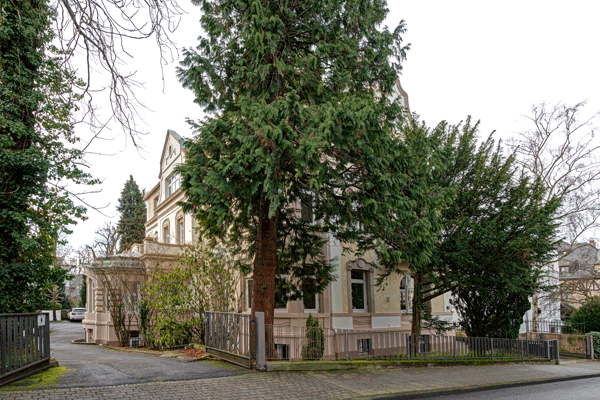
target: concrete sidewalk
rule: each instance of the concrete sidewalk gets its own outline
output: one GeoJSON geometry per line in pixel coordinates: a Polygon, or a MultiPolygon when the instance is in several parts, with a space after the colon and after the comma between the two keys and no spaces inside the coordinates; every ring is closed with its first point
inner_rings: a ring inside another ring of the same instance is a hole
{"type": "Polygon", "coordinates": [[[600,362],[578,360],[567,361],[560,365],[540,364],[515,364],[426,368],[407,368],[372,370],[296,372],[250,373],[242,375],[181,381],[155,382],[113,386],[23,391],[12,392],[0,391],[0,399],[101,399],[105,398],[118,399],[175,399],[188,398],[233,399],[251,398],[268,399],[344,399],[385,397],[395,395],[416,395],[425,392],[436,392],[450,390],[462,390],[475,387],[550,380],[571,379],[600,376],[600,362]]]}

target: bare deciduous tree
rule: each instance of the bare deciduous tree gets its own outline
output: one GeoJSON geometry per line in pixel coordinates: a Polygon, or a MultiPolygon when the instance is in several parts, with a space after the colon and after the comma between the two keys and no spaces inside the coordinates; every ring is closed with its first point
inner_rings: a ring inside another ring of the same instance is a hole
{"type": "Polygon", "coordinates": [[[52,304],[52,310],[54,319],[56,320],[58,306],[64,298],[64,290],[58,285],[53,285],[48,291],[47,295],[47,299],[50,304],[52,304]]]}
{"type": "Polygon", "coordinates": [[[597,227],[600,216],[600,146],[596,137],[597,129],[595,122],[599,113],[582,120],[581,116],[585,101],[571,106],[558,103],[553,105],[542,103],[532,107],[532,116],[526,118],[534,125],[532,129],[519,133],[517,138],[510,143],[518,156],[517,160],[522,169],[533,177],[540,178],[548,189],[547,198],[557,196],[563,199],[563,205],[557,218],[561,223],[563,235],[568,243],[573,243],[597,227]]]}
{"type": "Polygon", "coordinates": [[[105,221],[103,225],[98,228],[95,233],[96,235],[93,246],[87,245],[85,249],[92,253],[93,260],[99,257],[107,257],[116,254],[118,248],[120,236],[116,225],[114,225],[109,221],[105,221]]]}
{"type": "MultiPolygon", "coordinates": [[[[532,128],[518,134],[517,138],[509,142],[517,156],[517,161],[524,172],[532,177],[541,179],[547,188],[546,199],[556,196],[562,198],[562,205],[556,218],[560,225],[563,243],[576,248],[578,242],[586,242],[598,227],[600,220],[600,147],[596,137],[598,113],[588,117],[582,117],[585,101],[570,106],[561,103],[553,104],[543,103],[532,106],[532,116],[525,117],[531,122],[532,128]]],[[[558,290],[549,290],[543,293],[537,293],[531,302],[535,305],[533,314],[534,322],[539,315],[536,309],[540,303],[555,304],[559,294],[558,290]]],[[[558,262],[561,257],[560,253],[555,261],[543,267],[545,271],[545,278],[552,287],[558,283],[558,262]]],[[[552,315],[557,310],[549,310],[552,315]]]]}
{"type": "Polygon", "coordinates": [[[141,132],[136,128],[137,106],[143,106],[135,92],[135,88],[143,86],[135,78],[136,71],[128,71],[126,58],[133,58],[128,50],[134,42],[145,39],[154,39],[158,49],[158,61],[161,66],[171,59],[177,50],[169,35],[179,26],[180,18],[184,13],[176,0],[52,0],[50,4],[56,11],[56,16],[54,29],[68,69],[77,70],[76,65],[84,65],[84,84],[82,88],[84,117],[96,136],[111,122],[117,122],[138,146],[137,135],[141,132]],[[108,117],[102,120],[98,116],[94,97],[102,92],[106,93],[111,109],[108,117]]]}

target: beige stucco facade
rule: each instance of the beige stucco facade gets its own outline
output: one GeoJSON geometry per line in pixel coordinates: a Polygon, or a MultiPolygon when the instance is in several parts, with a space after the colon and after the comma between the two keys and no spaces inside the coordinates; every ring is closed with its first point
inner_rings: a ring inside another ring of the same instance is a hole
{"type": "MultiPolygon", "coordinates": [[[[369,253],[361,258],[352,257],[352,252],[342,252],[342,245],[330,236],[323,256],[336,261],[335,280],[318,296],[313,308],[307,310],[302,299],[288,302],[285,307],[276,309],[274,323],[278,325],[303,326],[309,314],[319,319],[322,326],[326,328],[341,329],[410,331],[411,312],[406,305],[410,287],[400,289],[403,274],[392,274],[382,288],[376,286],[379,271],[374,267],[377,263],[373,255],[369,253]],[[360,301],[353,301],[352,286],[358,294],[361,290],[365,297],[360,301]],[[406,297],[402,306],[402,292],[406,297]],[[363,307],[357,308],[357,303],[363,307]]],[[[146,239],[143,244],[134,245],[132,252],[143,258],[148,265],[167,267],[175,262],[175,257],[181,246],[197,244],[197,224],[190,214],[185,214],[177,203],[185,198],[174,168],[185,161],[182,138],[174,131],[168,130],[166,135],[160,162],[158,182],[145,196],[147,208],[146,239]]],[[[102,308],[102,289],[96,284],[95,295],[91,294],[89,304],[94,304],[95,310],[88,307],[84,327],[90,330],[90,340],[99,343],[112,342],[116,339],[110,329],[110,317],[102,308]]],[[[443,295],[430,302],[432,314],[446,321],[453,321],[449,295],[443,295]]],[[[239,312],[250,313],[247,290],[249,277],[241,277],[239,289],[239,312]]],[[[408,110],[408,97],[398,82],[396,94],[408,110]]],[[[94,286],[94,276],[92,272],[88,276],[88,289],[94,286]]],[[[405,269],[408,275],[408,265],[405,269]]]]}

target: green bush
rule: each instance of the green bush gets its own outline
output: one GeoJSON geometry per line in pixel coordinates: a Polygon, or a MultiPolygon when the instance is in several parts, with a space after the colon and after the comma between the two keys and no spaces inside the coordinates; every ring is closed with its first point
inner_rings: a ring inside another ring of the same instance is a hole
{"type": "Polygon", "coordinates": [[[579,309],[574,311],[572,314],[570,321],[574,323],[585,323],[585,332],[596,331],[600,331],[600,298],[594,297],[582,305],[579,309]]]}
{"type": "Polygon", "coordinates": [[[158,348],[167,348],[167,349],[191,343],[192,336],[192,323],[188,321],[181,322],[171,321],[166,321],[166,323],[159,323],[156,327],[158,334],[158,338],[154,341],[158,348]]]}
{"type": "Polygon", "coordinates": [[[305,360],[318,360],[322,358],[324,353],[324,333],[323,329],[319,324],[318,319],[309,314],[309,316],[306,322],[306,345],[302,349],[302,358],[305,360]]]}

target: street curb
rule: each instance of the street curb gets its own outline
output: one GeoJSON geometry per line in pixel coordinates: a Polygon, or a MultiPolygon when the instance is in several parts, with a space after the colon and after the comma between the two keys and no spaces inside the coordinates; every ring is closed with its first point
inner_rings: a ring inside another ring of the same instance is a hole
{"type": "Polygon", "coordinates": [[[86,344],[85,339],[75,339],[71,341],[72,344],[81,345],[98,345],[95,343],[87,343],[86,344]]]}
{"type": "Polygon", "coordinates": [[[600,378],[600,373],[595,373],[595,374],[571,376],[527,381],[514,382],[502,384],[484,385],[451,389],[432,391],[424,391],[408,393],[401,393],[394,395],[386,395],[379,397],[373,397],[373,399],[382,400],[400,400],[417,399],[444,396],[473,393],[499,389],[503,389],[546,384],[578,380],[594,378],[600,378]]]}
{"type": "Polygon", "coordinates": [[[266,372],[299,372],[344,370],[394,368],[442,368],[460,366],[479,366],[496,365],[519,364],[550,364],[551,362],[547,360],[526,360],[511,359],[507,360],[462,360],[458,361],[450,360],[414,360],[410,361],[406,360],[365,360],[343,361],[325,361],[279,362],[271,362],[267,363],[266,372]]]}

